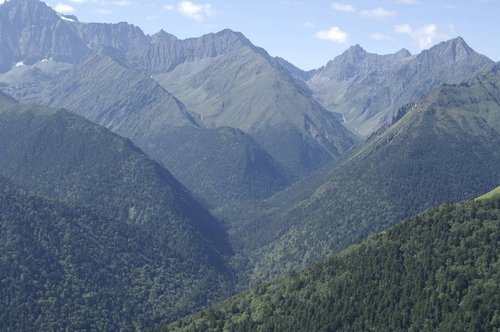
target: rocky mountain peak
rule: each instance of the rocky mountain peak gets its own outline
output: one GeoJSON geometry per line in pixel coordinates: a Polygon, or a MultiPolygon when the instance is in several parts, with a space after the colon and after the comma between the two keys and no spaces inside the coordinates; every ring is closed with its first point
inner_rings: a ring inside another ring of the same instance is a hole
{"type": "Polygon", "coordinates": [[[0,15],[4,14],[6,20],[10,23],[29,23],[33,24],[40,23],[52,23],[58,20],[59,18],[58,14],[51,8],[43,2],[38,0],[10,0],[0,6],[0,15]]]}
{"type": "Polygon", "coordinates": [[[442,42],[436,45],[428,50],[429,53],[440,57],[444,59],[447,59],[455,61],[462,61],[468,57],[478,55],[473,49],[468,46],[468,45],[462,37],[458,37],[456,38],[442,42]]]}
{"type": "Polygon", "coordinates": [[[407,49],[403,48],[402,49],[395,53],[394,55],[399,58],[406,58],[412,56],[412,55],[407,49]]]}
{"type": "Polygon", "coordinates": [[[343,53],[340,57],[344,58],[351,61],[358,61],[365,57],[368,53],[358,44],[352,46],[343,53]]]}
{"type": "Polygon", "coordinates": [[[173,42],[178,41],[177,37],[169,33],[168,33],[162,29],[160,31],[153,35],[152,36],[152,41],[153,43],[164,42],[173,42]]]}

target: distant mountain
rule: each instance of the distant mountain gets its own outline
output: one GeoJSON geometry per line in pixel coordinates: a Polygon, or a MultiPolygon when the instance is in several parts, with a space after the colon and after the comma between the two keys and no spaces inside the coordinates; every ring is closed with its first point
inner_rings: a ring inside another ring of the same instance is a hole
{"type": "Polygon", "coordinates": [[[326,262],[310,269],[241,294],[163,328],[159,327],[154,331],[278,331],[414,331],[494,331],[500,328],[498,309],[500,305],[500,221],[500,200],[481,203],[467,202],[455,205],[448,204],[425,212],[387,231],[369,238],[357,245],[351,247],[326,262]]]}
{"type": "Polygon", "coordinates": [[[311,72],[307,82],[310,88],[320,103],[331,111],[343,114],[348,127],[364,136],[368,136],[389,121],[397,110],[404,105],[414,102],[442,83],[457,84],[469,79],[480,73],[493,64],[491,60],[484,56],[477,53],[468,46],[461,37],[441,43],[414,56],[404,49],[394,54],[388,55],[379,55],[368,53],[358,45],[352,47],[320,69],[311,72]]]}
{"type": "Polygon", "coordinates": [[[197,126],[196,116],[190,113],[182,103],[155,81],[141,72],[131,68],[117,48],[99,47],[69,70],[61,73],[45,83],[44,87],[39,91],[33,91],[36,97],[30,98],[27,91],[15,87],[9,90],[14,97],[18,96],[24,100],[31,100],[39,103],[56,107],[63,107],[132,140],[137,144],[146,148],[151,138],[162,134],[166,131],[177,126],[197,126]]]}
{"type": "MultiPolygon", "coordinates": [[[[338,162],[319,173],[300,181],[267,201],[241,209],[257,211],[254,215],[232,224],[231,234],[235,234],[232,241],[242,247],[241,252],[250,257],[250,268],[253,281],[272,279],[288,271],[304,267],[324,258],[371,233],[383,230],[397,222],[426,208],[449,201],[457,201],[473,197],[500,183],[500,103],[500,72],[498,65],[487,73],[465,83],[441,86],[415,104],[397,121],[389,127],[380,129],[368,140],[341,158],[338,162]]],[[[236,211],[228,216],[242,215],[236,211]]]]}
{"type": "Polygon", "coordinates": [[[210,127],[229,126],[241,129],[252,136],[271,156],[297,178],[315,170],[350,147],[355,141],[354,136],[342,126],[337,117],[329,113],[311,98],[310,94],[272,58],[263,50],[254,46],[241,34],[227,30],[207,35],[195,40],[191,39],[173,42],[170,36],[157,36],[157,44],[169,49],[175,47],[181,52],[189,54],[183,62],[156,74],[154,78],[180,99],[191,109],[198,113],[205,124],[210,127]]]}
{"type": "Polygon", "coordinates": [[[2,50],[0,54],[0,73],[8,70],[15,64],[20,62],[30,64],[45,59],[53,58],[59,61],[74,63],[83,57],[88,51],[86,44],[77,34],[74,23],[62,17],[44,3],[37,0],[11,0],[0,6],[0,43],[2,50]]]}
{"type": "Polygon", "coordinates": [[[75,64],[80,61],[98,46],[105,46],[115,48],[126,53],[126,56],[132,58],[137,50],[141,50],[149,44],[150,40],[139,28],[123,22],[115,24],[83,23],[78,21],[76,17],[57,13],[44,2],[37,0],[10,0],[0,6],[0,45],[2,45],[2,52],[0,52],[0,72],[5,72],[17,63],[33,64],[44,59],[52,59],[56,61],[75,64]]]}
{"type": "MultiPolygon", "coordinates": [[[[196,38],[181,40],[163,31],[153,36],[144,35],[137,27],[125,23],[113,24],[89,24],[57,14],[48,6],[35,0],[12,0],[0,7],[0,14],[6,18],[4,32],[6,39],[0,41],[14,51],[4,66],[6,72],[0,76],[0,87],[23,102],[67,108],[128,138],[156,159],[166,164],[175,162],[164,146],[170,145],[159,137],[171,137],[178,127],[187,126],[187,131],[194,131],[196,127],[212,129],[229,126],[242,130],[261,147],[286,174],[281,174],[289,183],[321,167],[354,144],[357,140],[339,121],[338,116],[327,111],[314,100],[304,84],[300,84],[272,58],[265,51],[254,46],[241,34],[226,30],[196,38]],[[25,32],[32,26],[37,26],[48,36],[25,32]],[[38,46],[42,37],[53,42],[38,46]],[[73,49],[69,55],[64,54],[64,47],[73,49]],[[162,84],[162,88],[153,79],[162,84]],[[65,42],[56,43],[60,39],[65,42]]],[[[268,176],[253,168],[244,177],[264,184],[262,188],[248,187],[246,180],[241,183],[233,180],[234,189],[229,192],[235,196],[259,198],[262,193],[273,194],[280,186],[274,186],[274,182],[268,187],[259,179],[268,176]]],[[[199,193],[210,200],[215,187],[199,193]]],[[[212,182],[226,181],[208,175],[207,179],[212,182]]],[[[231,179],[241,178],[240,174],[227,174],[231,179]]],[[[196,159],[182,165],[196,164],[196,159]]],[[[179,173],[180,180],[190,182],[179,173]]],[[[189,189],[200,191],[200,186],[189,189]]],[[[219,197],[225,193],[215,192],[219,197]]]]}
{"type": "Polygon", "coordinates": [[[217,203],[230,199],[250,199],[267,197],[279,190],[289,183],[290,179],[283,168],[276,163],[251,137],[237,130],[223,129],[208,129],[199,125],[200,120],[198,116],[187,109],[184,104],[162,87],[155,81],[138,70],[131,68],[116,49],[108,48],[100,48],[91,53],[78,64],[54,74],[51,67],[53,63],[49,61],[14,69],[0,77],[8,86],[7,91],[26,102],[49,105],[68,109],[106,127],[123,136],[128,137],[153,157],[167,166],[181,182],[198,195],[208,202],[217,203]],[[260,156],[257,160],[253,160],[252,154],[260,156]],[[246,155],[247,149],[251,155],[246,155]]]}
{"type": "MultiPolygon", "coordinates": [[[[0,176],[8,178],[10,182],[47,197],[63,202],[67,208],[55,203],[54,218],[60,220],[55,228],[42,229],[41,225],[31,224],[28,235],[37,239],[36,245],[46,246],[47,254],[66,274],[58,277],[57,285],[60,295],[49,295],[46,281],[34,279],[44,291],[32,294],[24,309],[15,313],[15,306],[8,310],[13,316],[7,320],[17,325],[24,320],[38,330],[50,325],[52,329],[81,329],[80,324],[89,324],[88,329],[113,329],[114,324],[138,328],[159,320],[170,320],[231,292],[233,276],[225,262],[232,253],[222,226],[189,193],[169,172],[148,157],[128,140],[120,137],[106,129],[64,110],[45,109],[17,104],[0,104],[0,176]],[[30,323],[24,317],[37,315],[45,300],[49,302],[54,315],[30,323]],[[89,228],[83,238],[63,240],[64,230],[76,227],[75,232],[84,226],[89,228]],[[86,243],[93,246],[85,265],[83,258],[73,257],[86,243]],[[64,312],[73,317],[86,317],[84,322],[65,322],[67,316],[55,314],[65,305],[64,312]],[[75,282],[84,284],[78,289],[64,282],[65,278],[76,278],[75,282]],[[72,206],[80,206],[92,212],[72,213],[72,206]],[[103,231],[99,238],[93,239],[93,233],[103,231]],[[125,278],[116,285],[113,278],[125,278]],[[115,235],[121,239],[113,238],[117,229],[123,229],[115,235]],[[66,300],[56,300],[57,296],[64,296],[66,300]],[[105,314],[100,307],[106,307],[109,312],[105,314]],[[113,286],[122,291],[115,294],[113,286]],[[72,266],[77,271],[66,271],[72,266]],[[96,276],[88,275],[89,270],[96,276]]],[[[50,223],[51,208],[35,207],[34,219],[50,223]]],[[[33,273],[40,277],[52,271],[52,266],[40,264],[33,273]]],[[[13,293],[9,298],[15,303],[23,303],[20,293],[13,293]]],[[[26,252],[26,259],[37,260],[37,248],[34,252],[26,252]]],[[[7,247],[1,254],[4,259],[9,252],[20,249],[7,247]]],[[[30,223],[30,215],[21,215],[23,222],[30,223]]],[[[14,292],[15,284],[10,284],[3,289],[14,292]]],[[[9,278],[17,279],[16,274],[9,274],[9,278]]],[[[23,288],[19,291],[30,293],[27,288],[23,288]]],[[[31,287],[27,280],[22,286],[31,287]]],[[[1,212],[15,211],[7,208],[1,212]]]]}

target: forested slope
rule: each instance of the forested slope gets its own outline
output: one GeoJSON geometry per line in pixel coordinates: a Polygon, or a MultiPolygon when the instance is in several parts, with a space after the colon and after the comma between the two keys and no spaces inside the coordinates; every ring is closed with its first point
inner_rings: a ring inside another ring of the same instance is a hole
{"type": "Polygon", "coordinates": [[[370,237],[362,242],[347,249],[320,265],[269,284],[260,286],[173,324],[157,330],[180,331],[350,331],[356,330],[367,331],[497,331],[500,326],[500,200],[496,198],[479,202],[470,201],[458,204],[448,204],[431,209],[396,226],[385,232],[370,237]]]}

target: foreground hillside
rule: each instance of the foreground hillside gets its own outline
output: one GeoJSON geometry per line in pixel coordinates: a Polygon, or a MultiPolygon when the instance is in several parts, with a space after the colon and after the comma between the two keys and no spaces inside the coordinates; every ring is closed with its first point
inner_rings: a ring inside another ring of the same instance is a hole
{"type": "Polygon", "coordinates": [[[387,231],[369,238],[316,267],[244,293],[162,329],[170,331],[296,331],[428,331],[432,330],[449,331],[493,331],[500,328],[500,199],[477,202],[472,201],[454,205],[448,204],[427,211],[387,231]]]}
{"type": "Polygon", "coordinates": [[[17,189],[7,188],[2,197],[0,243],[1,276],[5,315],[0,320],[10,330],[76,330],[81,329],[114,330],[121,326],[126,330],[137,329],[161,320],[171,320],[229,294],[232,288],[232,273],[225,262],[231,251],[221,226],[168,171],[149,158],[129,141],[87,120],[63,110],[46,109],[22,105],[0,93],[0,175],[14,184],[57,202],[17,194],[17,189]]]}

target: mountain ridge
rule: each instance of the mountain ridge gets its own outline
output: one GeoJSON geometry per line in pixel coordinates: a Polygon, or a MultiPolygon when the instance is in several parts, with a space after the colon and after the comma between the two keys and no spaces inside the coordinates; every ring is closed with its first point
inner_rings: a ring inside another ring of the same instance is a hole
{"type": "Polygon", "coordinates": [[[453,39],[434,45],[429,49],[415,55],[411,55],[405,49],[394,54],[382,55],[368,53],[358,46],[352,47],[320,69],[311,72],[307,82],[317,98],[328,110],[341,113],[346,117],[348,127],[366,137],[391,120],[395,112],[404,105],[415,101],[441,84],[457,84],[469,79],[489,68],[494,63],[490,59],[473,51],[460,36],[453,39]]]}
{"type": "MultiPolygon", "coordinates": [[[[178,126],[175,109],[185,114],[192,110],[192,118],[198,125],[213,128],[221,126],[235,127],[247,133],[278,163],[290,174],[292,181],[318,169],[354,144],[358,138],[341,124],[338,115],[330,113],[314,100],[305,85],[295,79],[264,50],[252,44],[243,34],[226,29],[219,32],[182,40],[164,32],[151,36],[145,35],[139,28],[125,23],[107,24],[72,22],[60,18],[54,11],[46,17],[48,27],[42,30],[50,32],[52,40],[77,38],[80,44],[85,44],[85,50],[68,60],[74,68],[57,75],[48,74],[42,78],[36,76],[38,72],[17,79],[17,85],[7,86],[6,90],[22,101],[31,102],[57,107],[64,107],[108,127],[129,138],[157,159],[168,161],[168,152],[155,153],[157,148],[149,146],[162,135],[147,134],[155,129],[161,132],[178,126]],[[91,59],[99,48],[113,49],[115,62],[143,76],[145,84],[154,85],[149,79],[155,79],[168,92],[174,95],[186,108],[171,102],[155,120],[158,126],[141,126],[134,123],[150,120],[150,116],[129,112],[135,104],[119,103],[109,104],[116,96],[101,98],[107,94],[113,92],[122,97],[139,101],[147,97],[140,93],[153,90],[143,86],[132,87],[127,85],[128,80],[109,68],[101,75],[93,65],[87,65],[86,77],[79,75],[78,70],[91,59]],[[103,84],[105,80],[120,80],[121,91],[129,90],[124,97],[116,91],[108,91],[103,84]],[[108,115],[101,117],[96,116],[93,94],[99,96],[98,101],[109,106],[108,115]],[[65,27],[62,34],[58,34],[58,26],[65,27]],[[98,84],[88,84],[90,80],[95,80],[98,84]],[[83,86],[82,82],[87,82],[87,87],[78,89],[83,86]],[[173,112],[166,119],[169,108],[173,112]],[[61,90],[66,98],[60,97],[61,90]]],[[[37,49],[37,61],[60,61],[65,59],[53,57],[45,48],[53,46],[55,54],[58,46],[50,44],[37,49]]],[[[0,6],[0,14],[16,17],[17,13],[9,14],[12,6],[0,6]]],[[[38,35],[27,35],[25,43],[36,45],[38,35]]],[[[28,28],[21,24],[12,31],[6,29],[3,34],[8,35],[28,28]]],[[[28,16],[30,10],[25,10],[30,21],[37,22],[41,18],[28,16]]],[[[25,61],[20,49],[15,61],[25,61]]],[[[14,0],[19,7],[28,6],[21,0],[14,0]]],[[[45,11],[50,12],[50,7],[39,4],[45,11]]],[[[5,75],[14,76],[15,67],[5,75]]],[[[25,62],[31,70],[31,62],[25,62]]]]}
{"type": "Polygon", "coordinates": [[[238,250],[249,256],[249,262],[243,269],[250,269],[250,282],[254,284],[278,277],[290,270],[304,268],[373,233],[382,230],[407,217],[432,206],[447,202],[473,198],[499,184],[500,175],[497,165],[500,161],[500,155],[497,148],[500,143],[500,101],[497,97],[500,77],[499,72],[493,70],[461,84],[440,86],[410,108],[403,117],[391,125],[380,129],[364,143],[356,146],[338,160],[321,171],[294,184],[267,200],[243,208],[261,212],[232,225],[233,243],[237,243],[243,248],[238,250]],[[248,232],[265,226],[266,232],[248,232]],[[247,237],[237,237],[243,233],[247,237]]]}
{"type": "Polygon", "coordinates": [[[259,330],[348,331],[357,330],[453,330],[492,331],[500,327],[497,308],[500,303],[498,278],[500,274],[498,248],[500,241],[500,200],[485,203],[469,201],[458,204],[448,204],[433,208],[406,220],[400,224],[350,247],[319,265],[247,291],[178,321],[173,324],[155,327],[152,331],[214,331],[227,330],[236,331],[259,330]]]}
{"type": "MultiPolygon", "coordinates": [[[[120,292],[99,298],[96,307],[111,302],[115,303],[111,310],[120,310],[120,304],[137,307],[120,316],[120,323],[129,326],[134,324],[143,326],[161,319],[173,319],[231,292],[234,274],[227,262],[232,253],[224,228],[163,166],[152,160],[129,140],[68,111],[15,104],[0,104],[0,177],[5,177],[12,183],[53,201],[64,211],[76,207],[89,211],[105,222],[98,226],[106,229],[93,253],[88,271],[105,274],[101,282],[111,281],[115,271],[122,276],[125,271],[113,264],[104,266],[101,258],[113,255],[136,257],[141,263],[134,267],[128,267],[130,275],[120,285],[120,292]],[[123,242],[118,249],[111,247],[115,242],[113,232],[117,229],[123,229],[123,242]],[[151,287],[162,279],[161,290],[156,293],[151,287]],[[144,299],[136,304],[137,297],[144,299]],[[169,303],[160,303],[169,298],[169,303]]],[[[107,330],[101,323],[115,324],[112,313],[104,318],[94,311],[87,310],[89,323],[107,330]]],[[[62,251],[57,242],[50,242],[51,253],[63,260],[62,251]]],[[[93,278],[77,279],[96,291],[103,285],[97,281],[90,286],[87,282],[93,278]]],[[[31,308],[44,297],[37,293],[28,303],[31,308]]],[[[64,318],[59,316],[52,323],[64,330],[64,318]]],[[[49,238],[57,238],[62,230],[54,234],[50,228],[39,232],[46,232],[49,238]]],[[[38,266],[37,275],[44,275],[43,266],[38,266]]],[[[80,310],[91,309],[84,303],[79,305],[80,310]]],[[[64,216],[58,225],[64,228],[66,220],[64,216]]],[[[50,215],[50,209],[41,209],[44,215],[50,215]]],[[[79,293],[71,293],[74,304],[79,293]]],[[[73,220],[72,212],[67,212],[69,220],[73,220]]],[[[25,259],[37,259],[30,253],[25,259]]],[[[70,307],[65,312],[77,313],[70,307]]],[[[7,251],[1,251],[2,258],[7,255],[7,251]]],[[[15,321],[15,315],[5,321],[15,321]]],[[[83,222],[75,217],[76,224],[83,222]]],[[[43,217],[48,223],[50,218],[43,217]]]]}

